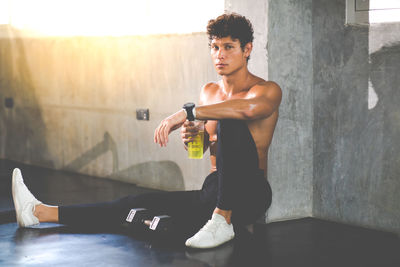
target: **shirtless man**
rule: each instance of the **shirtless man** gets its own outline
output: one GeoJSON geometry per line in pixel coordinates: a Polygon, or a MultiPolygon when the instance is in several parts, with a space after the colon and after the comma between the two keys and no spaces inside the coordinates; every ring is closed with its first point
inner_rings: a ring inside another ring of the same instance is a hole
{"type": "Polygon", "coordinates": [[[172,131],[181,128],[181,137],[186,147],[192,136],[196,135],[198,131],[195,125],[189,118],[205,121],[205,150],[210,149],[212,170],[205,180],[201,190],[155,193],[127,197],[113,202],[66,206],[51,206],[43,204],[34,197],[25,186],[20,171],[15,169],[13,175],[13,195],[18,223],[22,228],[42,222],[54,222],[77,226],[99,223],[109,226],[118,225],[123,222],[131,208],[143,207],[159,214],[167,214],[176,219],[177,228],[188,237],[185,243],[187,247],[202,248],[209,248],[218,246],[234,238],[235,229],[254,222],[265,213],[271,202],[271,189],[264,177],[267,170],[267,160],[268,150],[278,118],[278,110],[281,100],[281,89],[276,83],[263,80],[249,72],[247,65],[252,49],[253,31],[251,24],[246,18],[237,14],[224,14],[214,20],[210,20],[207,28],[210,44],[212,61],[218,74],[223,78],[219,81],[206,84],[201,90],[199,106],[185,105],[183,109],[164,119],[155,130],[154,141],[161,146],[167,146],[168,136],[172,131]]]}
{"type": "MultiPolygon", "coordinates": [[[[217,121],[228,119],[245,121],[257,148],[258,168],[266,174],[268,150],[278,118],[278,108],[280,104],[282,95],[280,87],[275,82],[268,82],[250,73],[247,66],[252,48],[253,32],[250,22],[243,17],[233,14],[229,15],[223,15],[209,22],[207,29],[210,41],[211,55],[213,63],[217,72],[223,78],[218,82],[210,82],[201,89],[199,106],[195,108],[195,119],[207,121],[205,128],[207,138],[206,149],[209,145],[212,171],[217,171],[217,163],[216,154],[218,140],[217,135],[217,121]]],[[[181,133],[185,145],[189,142],[191,137],[197,134],[193,122],[186,121],[187,115],[184,109],[165,119],[155,131],[155,141],[162,146],[167,145],[169,132],[182,126],[181,133]]],[[[229,225],[231,222],[232,210],[221,209],[218,205],[213,212],[222,215],[229,225]]],[[[230,168],[235,166],[226,166],[230,168]]],[[[237,140],[240,142],[245,140],[237,140]]]]}

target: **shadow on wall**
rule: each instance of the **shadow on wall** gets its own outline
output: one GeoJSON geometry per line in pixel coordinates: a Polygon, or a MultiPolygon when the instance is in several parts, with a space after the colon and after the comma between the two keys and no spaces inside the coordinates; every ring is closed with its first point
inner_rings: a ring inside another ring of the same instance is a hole
{"type": "Polygon", "coordinates": [[[1,102],[0,115],[2,122],[0,131],[2,136],[1,143],[0,155],[8,159],[12,159],[42,166],[50,167],[54,167],[48,148],[46,133],[46,128],[38,101],[36,97],[36,91],[28,62],[28,56],[25,51],[23,39],[19,35],[19,33],[9,27],[3,28],[1,30],[7,32],[8,38],[0,38],[0,96],[1,102]],[[3,107],[5,98],[12,98],[14,103],[12,107],[7,108],[3,107]],[[40,157],[35,156],[40,153],[40,157]]]}
{"type": "Polygon", "coordinates": [[[113,166],[113,172],[107,177],[114,179],[134,183],[140,186],[151,188],[166,190],[185,190],[184,181],[182,172],[177,164],[172,161],[152,161],[133,165],[123,170],[119,170],[118,152],[116,143],[108,132],[105,132],[103,140],[74,160],[65,167],[64,170],[73,171],[78,171],[100,156],[110,151],[112,152],[113,166]]]}
{"type": "Polygon", "coordinates": [[[376,147],[374,152],[376,156],[381,162],[380,170],[382,177],[377,183],[375,193],[380,200],[379,205],[384,214],[392,214],[392,216],[397,217],[398,229],[400,231],[400,211],[399,200],[400,183],[399,179],[400,173],[400,86],[400,42],[390,46],[386,46],[375,52],[370,55],[370,64],[369,75],[371,84],[377,95],[377,104],[371,111],[374,115],[374,119],[379,120],[382,133],[380,142],[380,147],[376,147]]]}
{"type": "Polygon", "coordinates": [[[105,132],[103,141],[100,142],[77,158],[63,168],[65,170],[71,171],[75,171],[79,170],[88,164],[93,160],[97,158],[106,152],[111,151],[112,155],[113,163],[113,173],[117,171],[119,167],[117,166],[119,165],[118,156],[117,145],[108,132],[105,132]]]}
{"type": "Polygon", "coordinates": [[[108,177],[114,178],[118,178],[120,180],[124,180],[136,183],[137,185],[145,187],[166,190],[185,190],[183,175],[179,167],[175,162],[171,161],[151,161],[147,162],[133,165],[125,169],[112,174],[108,177]]]}

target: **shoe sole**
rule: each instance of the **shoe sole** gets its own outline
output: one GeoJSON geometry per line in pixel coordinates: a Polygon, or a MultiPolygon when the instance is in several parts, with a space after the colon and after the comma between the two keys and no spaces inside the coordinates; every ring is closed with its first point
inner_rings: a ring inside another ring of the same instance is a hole
{"type": "Polygon", "coordinates": [[[201,249],[208,249],[217,247],[222,245],[228,242],[229,242],[234,239],[234,235],[233,237],[226,241],[222,242],[219,243],[214,245],[208,246],[189,246],[185,244],[186,246],[190,248],[201,249]]]}

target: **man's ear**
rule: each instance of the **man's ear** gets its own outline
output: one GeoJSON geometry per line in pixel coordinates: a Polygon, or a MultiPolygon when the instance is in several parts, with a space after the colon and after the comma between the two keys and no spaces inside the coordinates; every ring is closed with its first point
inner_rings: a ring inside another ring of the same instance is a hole
{"type": "Polygon", "coordinates": [[[250,42],[246,44],[244,48],[245,57],[248,58],[250,56],[253,46],[252,42],[250,42]]]}

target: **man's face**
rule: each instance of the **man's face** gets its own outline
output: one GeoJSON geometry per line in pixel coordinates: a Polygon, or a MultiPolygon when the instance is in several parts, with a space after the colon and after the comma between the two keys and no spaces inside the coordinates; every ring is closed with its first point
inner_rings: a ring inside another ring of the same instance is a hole
{"type": "Polygon", "coordinates": [[[228,75],[232,74],[242,67],[247,65],[247,58],[250,54],[251,48],[251,43],[249,43],[242,49],[240,45],[240,41],[236,39],[232,40],[231,36],[227,36],[229,37],[217,38],[212,39],[211,44],[211,56],[216,70],[219,75],[228,75]]]}

